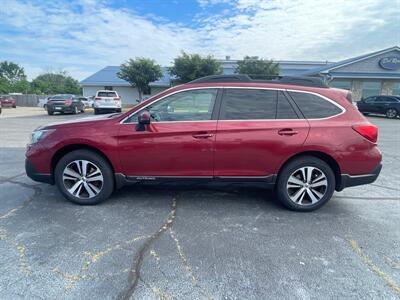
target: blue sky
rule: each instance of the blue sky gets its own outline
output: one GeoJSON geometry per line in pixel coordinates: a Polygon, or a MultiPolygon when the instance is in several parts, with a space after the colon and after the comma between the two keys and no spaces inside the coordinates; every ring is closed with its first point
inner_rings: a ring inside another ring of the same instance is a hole
{"type": "Polygon", "coordinates": [[[237,60],[248,54],[279,60],[324,60],[335,61],[400,44],[400,0],[343,0],[329,1],[307,0],[111,0],[30,1],[26,0],[1,0],[0,13],[0,60],[10,60],[23,65],[30,79],[46,71],[64,70],[80,80],[107,65],[119,65],[129,58],[140,56],[153,58],[162,65],[170,65],[173,58],[183,50],[191,53],[210,54],[217,58],[223,58],[228,55],[237,60]]]}

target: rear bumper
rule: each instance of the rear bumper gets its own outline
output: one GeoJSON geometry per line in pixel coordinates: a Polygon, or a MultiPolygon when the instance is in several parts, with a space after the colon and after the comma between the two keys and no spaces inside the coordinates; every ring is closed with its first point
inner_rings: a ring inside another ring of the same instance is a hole
{"type": "Polygon", "coordinates": [[[350,187],[367,184],[373,183],[378,177],[380,173],[382,168],[382,164],[380,164],[369,174],[351,176],[353,175],[343,174],[341,176],[341,185],[336,189],[339,191],[343,190],[345,188],[350,187]]]}
{"type": "Polygon", "coordinates": [[[74,106],[69,106],[55,105],[47,105],[47,109],[48,111],[59,112],[74,112],[74,106]]]}
{"type": "Polygon", "coordinates": [[[38,173],[33,165],[29,160],[30,159],[26,159],[25,162],[25,167],[26,173],[28,177],[35,181],[42,182],[50,184],[54,184],[54,180],[52,175],[50,174],[48,174],[38,173]]]}
{"type": "Polygon", "coordinates": [[[109,109],[120,109],[121,107],[121,102],[101,102],[97,101],[93,103],[93,108],[102,109],[106,110],[109,109]]]}
{"type": "Polygon", "coordinates": [[[5,103],[3,102],[1,106],[3,107],[1,108],[12,108],[16,106],[16,103],[9,102],[5,103]]]}

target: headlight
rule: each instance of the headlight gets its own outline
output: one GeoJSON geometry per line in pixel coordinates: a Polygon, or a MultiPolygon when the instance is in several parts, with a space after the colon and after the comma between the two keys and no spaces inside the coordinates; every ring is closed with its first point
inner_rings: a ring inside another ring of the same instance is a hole
{"type": "Polygon", "coordinates": [[[31,144],[34,144],[38,142],[44,138],[44,137],[48,135],[52,132],[54,131],[54,129],[50,129],[48,130],[36,130],[32,132],[31,137],[31,144]]]}

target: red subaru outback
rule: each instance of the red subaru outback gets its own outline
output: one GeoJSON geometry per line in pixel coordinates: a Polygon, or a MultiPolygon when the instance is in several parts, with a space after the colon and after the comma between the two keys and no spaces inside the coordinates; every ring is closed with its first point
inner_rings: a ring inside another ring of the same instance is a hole
{"type": "Polygon", "coordinates": [[[303,77],[283,77],[277,80],[263,81],[253,80],[245,75],[223,75],[206,77],[167,90],[138,105],[126,113],[109,115],[44,126],[34,131],[26,155],[26,173],[34,180],[57,185],[61,193],[69,200],[79,204],[96,204],[108,198],[116,188],[132,183],[184,180],[258,183],[266,187],[275,187],[276,194],[285,207],[298,211],[311,211],[324,205],[332,196],[335,190],[340,191],[347,187],[371,183],[377,179],[381,169],[381,153],[377,146],[377,127],[368,122],[349,101],[349,92],[328,87],[320,79],[303,77]]]}

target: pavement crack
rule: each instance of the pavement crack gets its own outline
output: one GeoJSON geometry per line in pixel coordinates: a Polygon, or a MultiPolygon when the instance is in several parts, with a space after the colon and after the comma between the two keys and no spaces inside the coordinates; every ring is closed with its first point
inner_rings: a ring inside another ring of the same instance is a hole
{"type": "Polygon", "coordinates": [[[9,182],[16,178],[17,178],[26,174],[24,171],[23,173],[19,173],[19,174],[7,177],[5,176],[0,176],[0,184],[9,182]]]}
{"type": "Polygon", "coordinates": [[[65,289],[69,290],[73,288],[77,282],[87,279],[99,278],[103,276],[114,276],[118,274],[128,272],[128,270],[123,270],[118,273],[101,273],[103,274],[93,273],[94,274],[89,273],[89,268],[96,263],[102,258],[107,255],[112,253],[115,250],[123,249],[123,245],[129,245],[139,240],[147,238],[147,236],[140,235],[124,241],[118,243],[111,247],[109,247],[104,250],[96,252],[88,251],[84,251],[83,255],[89,258],[84,261],[77,273],[67,273],[62,271],[57,267],[53,268],[52,271],[61,276],[66,282],[65,289]]]}
{"type": "Polygon", "coordinates": [[[130,299],[134,293],[139,281],[142,264],[146,254],[149,250],[151,246],[155,241],[161,237],[163,233],[169,229],[173,224],[175,220],[176,216],[176,199],[175,196],[172,200],[171,210],[166,220],[162,226],[148,238],[138,250],[133,261],[133,264],[130,270],[128,278],[128,287],[118,295],[117,299],[121,299],[126,300],[130,299]]]}
{"type": "Polygon", "coordinates": [[[169,231],[171,237],[175,243],[177,250],[179,256],[187,273],[187,274],[191,280],[193,286],[199,289],[201,293],[205,297],[210,300],[213,299],[213,298],[208,291],[208,290],[200,285],[198,278],[196,278],[194,274],[193,269],[189,263],[189,262],[186,256],[183,251],[182,247],[177,236],[175,232],[170,228],[169,231]]]}
{"type": "Polygon", "coordinates": [[[388,275],[381,270],[368,256],[362,249],[358,244],[357,241],[350,239],[352,240],[349,240],[350,245],[353,251],[358,254],[365,265],[379,277],[384,281],[386,285],[390,288],[396,293],[400,295],[400,286],[388,275]]]}
{"type": "Polygon", "coordinates": [[[157,286],[153,286],[148,283],[141,277],[139,277],[139,279],[148,289],[152,291],[153,294],[157,297],[162,300],[170,300],[175,299],[173,296],[163,291],[158,287],[157,286]]]}
{"type": "Polygon", "coordinates": [[[15,215],[18,211],[24,208],[29,205],[32,201],[42,193],[42,191],[38,186],[34,185],[27,184],[22,182],[12,180],[14,179],[25,174],[24,172],[23,174],[19,174],[11,177],[9,177],[5,180],[1,181],[3,179],[0,179],[0,184],[3,183],[9,183],[21,186],[21,187],[33,190],[33,194],[26,200],[20,205],[11,209],[4,214],[0,215],[0,219],[6,219],[10,217],[15,215]]]}

